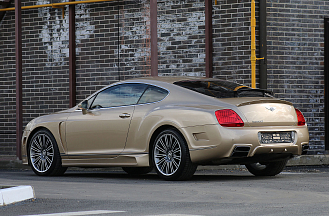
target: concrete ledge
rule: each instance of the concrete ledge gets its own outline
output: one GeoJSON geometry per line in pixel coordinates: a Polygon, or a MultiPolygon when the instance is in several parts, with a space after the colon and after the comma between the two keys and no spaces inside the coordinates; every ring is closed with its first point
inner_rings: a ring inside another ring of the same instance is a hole
{"type": "Polygon", "coordinates": [[[20,160],[15,156],[0,155],[0,169],[23,169],[30,168],[27,166],[22,164],[22,161],[20,160]]]}
{"type": "MultiPolygon", "coordinates": [[[[314,166],[329,165],[329,155],[303,155],[301,156],[297,156],[289,160],[286,166],[288,167],[297,166],[314,166]]],[[[196,170],[216,170],[220,169],[221,170],[243,169],[246,167],[243,165],[215,165],[211,166],[198,166],[198,169],[196,170]]]]}
{"type": "Polygon", "coordinates": [[[34,190],[32,186],[23,186],[9,187],[3,186],[5,187],[0,187],[0,206],[2,206],[15,203],[22,201],[31,199],[35,199],[35,195],[34,190]]]}
{"type": "Polygon", "coordinates": [[[329,155],[303,155],[301,156],[297,156],[293,158],[288,161],[287,166],[307,166],[324,165],[329,165],[329,155]]]}

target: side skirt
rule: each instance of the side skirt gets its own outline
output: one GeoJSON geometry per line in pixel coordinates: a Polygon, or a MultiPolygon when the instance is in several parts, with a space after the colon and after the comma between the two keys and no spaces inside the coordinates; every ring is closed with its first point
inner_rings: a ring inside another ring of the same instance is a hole
{"type": "Polygon", "coordinates": [[[67,167],[119,167],[123,166],[128,167],[148,167],[149,165],[149,154],[147,153],[141,153],[139,154],[129,154],[121,155],[115,158],[107,158],[106,156],[102,157],[92,158],[83,158],[69,159],[67,155],[62,155],[62,166],[67,167]]]}

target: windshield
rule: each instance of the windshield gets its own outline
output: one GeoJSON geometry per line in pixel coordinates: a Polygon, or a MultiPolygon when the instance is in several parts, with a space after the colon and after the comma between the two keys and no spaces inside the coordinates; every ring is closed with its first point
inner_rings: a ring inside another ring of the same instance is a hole
{"type": "Polygon", "coordinates": [[[258,89],[252,89],[246,86],[245,86],[235,83],[223,80],[183,80],[185,81],[180,81],[173,83],[176,85],[195,91],[199,93],[218,98],[223,98],[244,97],[272,97],[270,91],[258,89]]]}

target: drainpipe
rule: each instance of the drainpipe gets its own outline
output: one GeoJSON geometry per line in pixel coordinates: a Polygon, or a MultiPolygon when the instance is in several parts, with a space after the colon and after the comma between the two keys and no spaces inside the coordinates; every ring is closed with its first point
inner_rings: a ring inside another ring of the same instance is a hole
{"type": "Polygon", "coordinates": [[[21,142],[23,130],[23,119],[22,98],[22,33],[21,26],[22,28],[21,21],[21,0],[15,0],[15,7],[16,5],[15,14],[15,38],[16,60],[16,155],[21,161],[21,142]]]}
{"type": "Polygon", "coordinates": [[[206,76],[207,78],[211,78],[213,77],[213,73],[212,69],[213,65],[212,54],[213,49],[212,42],[212,0],[205,0],[205,51],[206,57],[205,61],[206,67],[206,76]]]}
{"type": "Polygon", "coordinates": [[[261,57],[265,58],[261,60],[259,62],[259,70],[260,68],[259,75],[260,89],[267,89],[267,21],[267,0],[259,0],[259,22],[260,28],[259,32],[260,40],[260,46],[259,48],[261,57]]]}
{"type": "MultiPolygon", "coordinates": [[[[70,5],[69,8],[69,106],[73,108],[76,104],[76,55],[75,26],[75,5],[70,5]]],[[[76,1],[74,0],[70,0],[70,2],[76,1]]]]}
{"type": "Polygon", "coordinates": [[[325,117],[325,150],[328,151],[329,151],[329,89],[328,91],[329,87],[329,17],[325,17],[324,20],[324,91],[324,98],[325,103],[324,107],[325,117]]]}
{"type": "Polygon", "coordinates": [[[150,30],[151,50],[151,76],[158,76],[158,55],[157,38],[158,40],[157,33],[157,0],[150,0],[150,30]]]}
{"type": "Polygon", "coordinates": [[[256,60],[260,60],[265,58],[256,58],[256,46],[255,29],[256,25],[255,10],[255,0],[252,0],[251,5],[251,78],[252,88],[256,88],[256,60]]]}

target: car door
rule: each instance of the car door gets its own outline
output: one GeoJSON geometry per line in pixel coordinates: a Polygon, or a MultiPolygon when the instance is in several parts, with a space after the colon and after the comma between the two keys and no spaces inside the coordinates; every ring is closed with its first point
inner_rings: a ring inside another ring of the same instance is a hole
{"type": "Polygon", "coordinates": [[[159,87],[150,85],[145,91],[135,107],[134,116],[131,122],[129,132],[127,139],[126,146],[123,153],[139,153],[143,152],[147,149],[147,145],[145,141],[146,140],[151,128],[159,121],[163,118],[161,115],[154,115],[150,118],[146,117],[151,113],[155,111],[155,109],[159,109],[160,104],[157,102],[159,102],[166,98],[169,93],[169,91],[159,87]]]}
{"type": "Polygon", "coordinates": [[[85,115],[81,110],[77,110],[68,117],[66,124],[66,140],[69,158],[110,158],[117,157],[123,150],[125,146],[130,124],[134,111],[135,105],[145,90],[147,85],[135,83],[126,83],[110,87],[98,93],[95,97],[88,100],[89,108],[85,115]]]}

